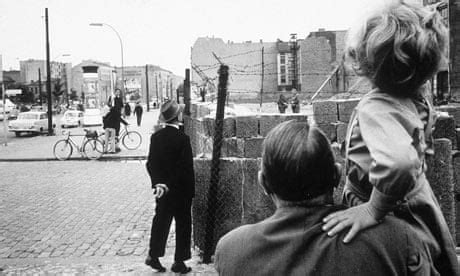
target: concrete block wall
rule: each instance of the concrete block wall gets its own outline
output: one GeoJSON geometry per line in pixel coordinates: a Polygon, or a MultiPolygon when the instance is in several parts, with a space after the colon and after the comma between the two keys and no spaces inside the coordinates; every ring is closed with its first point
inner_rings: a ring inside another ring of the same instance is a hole
{"type": "MultiPolygon", "coordinates": [[[[274,207],[269,197],[264,194],[257,182],[257,173],[259,169],[262,145],[264,138],[269,131],[279,123],[292,119],[307,121],[307,116],[300,114],[265,114],[260,116],[230,116],[225,118],[224,124],[230,129],[222,142],[220,181],[218,185],[218,201],[217,212],[221,214],[216,224],[214,235],[214,246],[222,235],[243,224],[257,222],[271,215],[274,211],[274,207]],[[238,127],[245,128],[238,132],[238,127]]],[[[440,204],[450,230],[455,237],[456,233],[460,233],[460,167],[460,153],[453,153],[450,139],[435,139],[435,155],[427,160],[428,166],[427,177],[440,204]]],[[[196,180],[196,195],[193,208],[194,232],[194,241],[199,248],[203,248],[205,235],[206,217],[210,177],[214,119],[208,115],[202,118],[187,117],[185,129],[195,141],[194,150],[197,154],[194,161],[196,180]]],[[[346,120],[357,102],[335,102],[335,110],[332,102],[320,104],[339,113],[333,117],[323,117],[323,122],[331,129],[330,134],[335,133],[336,140],[331,143],[337,161],[345,168],[342,144],[344,140],[347,123],[340,120],[346,120]],[[330,122],[326,118],[333,118],[330,122]]],[[[343,169],[341,181],[334,193],[334,199],[336,203],[340,203],[342,199],[342,193],[345,182],[345,173],[343,169]]],[[[317,105],[313,116],[321,116],[321,109],[317,105]]],[[[202,114],[208,113],[203,110],[202,114]]]]}
{"type": "Polygon", "coordinates": [[[344,141],[346,136],[347,126],[354,109],[357,105],[360,99],[329,99],[327,100],[322,100],[313,102],[313,119],[316,125],[324,132],[331,142],[336,142],[340,144],[344,141]]]}

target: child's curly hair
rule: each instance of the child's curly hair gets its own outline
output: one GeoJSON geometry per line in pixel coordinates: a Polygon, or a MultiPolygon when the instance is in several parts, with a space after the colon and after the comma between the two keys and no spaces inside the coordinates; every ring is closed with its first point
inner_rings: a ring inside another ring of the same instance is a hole
{"type": "Polygon", "coordinates": [[[385,92],[399,97],[413,97],[417,95],[420,87],[437,72],[440,62],[445,56],[448,41],[447,30],[437,9],[437,5],[424,7],[417,3],[400,0],[398,1],[390,1],[383,9],[376,11],[365,20],[361,27],[355,30],[354,34],[350,34],[346,53],[354,62],[353,66],[357,74],[369,78],[374,85],[385,92]]]}

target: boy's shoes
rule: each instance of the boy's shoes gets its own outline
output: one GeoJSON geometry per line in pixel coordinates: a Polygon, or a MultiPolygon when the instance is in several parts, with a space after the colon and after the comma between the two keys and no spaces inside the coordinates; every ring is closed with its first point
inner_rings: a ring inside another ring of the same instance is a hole
{"type": "Polygon", "coordinates": [[[171,268],[172,271],[176,273],[186,274],[187,273],[191,272],[191,267],[187,267],[184,262],[180,261],[178,262],[174,262],[174,263],[171,268]]]}
{"type": "Polygon", "coordinates": [[[145,264],[158,271],[159,272],[164,272],[167,270],[165,269],[167,268],[163,267],[158,258],[153,258],[149,256],[148,256],[145,261],[145,264]]]}

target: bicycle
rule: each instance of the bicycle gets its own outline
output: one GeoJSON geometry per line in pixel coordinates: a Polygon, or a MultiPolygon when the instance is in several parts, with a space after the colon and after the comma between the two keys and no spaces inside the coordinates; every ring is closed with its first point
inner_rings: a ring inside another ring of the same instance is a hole
{"type": "Polygon", "coordinates": [[[63,131],[62,134],[67,134],[67,138],[63,139],[57,141],[54,146],[53,151],[54,156],[59,160],[66,160],[72,155],[74,146],[82,156],[91,160],[97,160],[102,156],[103,152],[103,145],[98,138],[98,133],[84,128],[85,134],[83,135],[72,135],[70,131],[63,131]],[[80,146],[71,138],[76,136],[84,136],[80,146]]]}
{"type": "MultiPolygon", "coordinates": [[[[134,150],[140,147],[140,146],[142,142],[142,137],[140,133],[136,131],[132,130],[128,130],[128,126],[126,124],[123,129],[120,131],[118,141],[121,141],[123,146],[127,149],[130,150],[134,150]]],[[[105,144],[105,140],[98,140],[101,141],[103,145],[105,144]]]]}

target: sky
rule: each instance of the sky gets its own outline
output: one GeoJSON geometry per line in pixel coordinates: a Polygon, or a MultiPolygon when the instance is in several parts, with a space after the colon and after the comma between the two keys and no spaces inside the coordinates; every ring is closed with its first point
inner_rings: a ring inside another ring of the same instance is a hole
{"type": "Polygon", "coordinates": [[[241,42],[250,40],[256,42],[261,39],[267,42],[273,42],[279,39],[287,41],[290,33],[298,33],[297,38],[304,38],[311,32],[323,27],[327,30],[348,30],[377,0],[323,0],[319,1],[299,0],[111,0],[0,0],[0,54],[3,60],[3,70],[19,69],[19,60],[46,58],[45,35],[45,8],[48,8],[49,20],[50,55],[52,60],[77,64],[86,59],[92,59],[120,66],[121,62],[120,42],[115,32],[108,27],[93,27],[88,24],[95,22],[109,24],[118,32],[122,40],[125,66],[154,64],[183,77],[185,69],[190,67],[190,49],[198,37],[214,36],[227,41],[241,42]]]}

